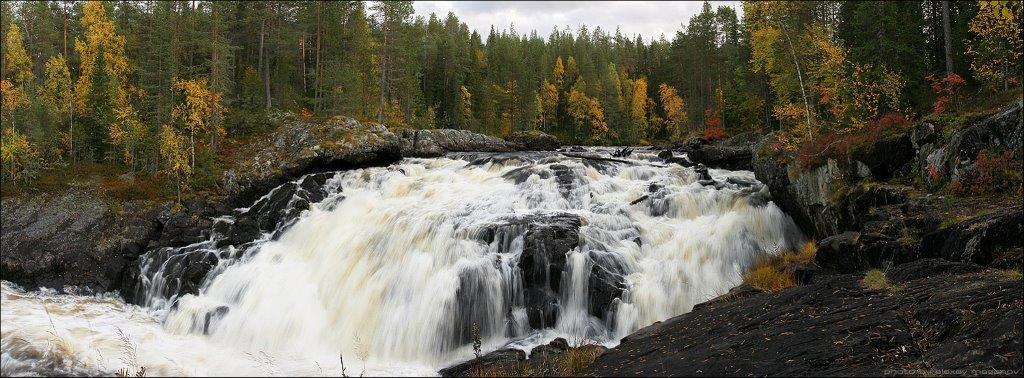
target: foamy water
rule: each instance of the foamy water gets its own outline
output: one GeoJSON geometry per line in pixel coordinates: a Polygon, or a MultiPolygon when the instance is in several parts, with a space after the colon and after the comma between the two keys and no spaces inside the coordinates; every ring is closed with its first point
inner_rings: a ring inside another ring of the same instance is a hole
{"type": "Polygon", "coordinates": [[[197,294],[161,299],[151,278],[144,277],[153,291],[145,308],[125,304],[116,297],[77,296],[43,292],[23,293],[5,282],[3,292],[2,370],[5,376],[19,372],[64,373],[108,373],[126,366],[145,366],[152,375],[341,375],[339,354],[343,354],[347,375],[391,375],[426,375],[473,354],[461,332],[467,317],[480,327],[485,350],[510,345],[526,349],[555,337],[586,338],[610,345],[643,326],[689,311],[693,306],[728,291],[742,281],[742,273],[767,251],[790,249],[802,240],[790,218],[768,201],[768,192],[747,172],[710,170],[718,185],[702,185],[697,174],[685,167],[652,165],[651,156],[638,153],[636,164],[594,164],[553,155],[525,155],[510,159],[474,160],[487,155],[432,159],[407,159],[394,166],[340,172],[328,181],[328,198],[312,206],[274,240],[268,236],[234,259],[222,259],[197,294]],[[580,245],[568,253],[560,287],[558,321],[548,329],[535,330],[524,324],[523,281],[517,263],[523,248],[523,235],[514,233],[489,243],[477,237],[481,231],[514,217],[572,214],[581,218],[580,245]],[[589,277],[605,258],[620,264],[626,288],[606,317],[588,312],[589,277]],[[651,197],[633,206],[629,203],[645,195],[651,197]],[[562,171],[564,181],[560,184],[555,169],[562,171]],[[525,168],[533,174],[514,177],[525,168]]]}

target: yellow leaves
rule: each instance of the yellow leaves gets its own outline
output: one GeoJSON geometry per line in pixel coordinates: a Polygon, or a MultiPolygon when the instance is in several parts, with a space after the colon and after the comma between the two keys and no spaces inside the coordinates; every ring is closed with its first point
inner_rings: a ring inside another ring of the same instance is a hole
{"type": "Polygon", "coordinates": [[[186,151],[184,138],[177,133],[171,125],[162,125],[159,139],[159,152],[165,168],[175,175],[176,182],[180,187],[183,182],[192,172],[187,150],[186,151]]]}
{"type": "Polygon", "coordinates": [[[552,74],[554,76],[555,82],[560,89],[564,83],[565,70],[561,56],[557,56],[553,69],[552,74]]]}
{"type": "Polygon", "coordinates": [[[557,121],[557,108],[559,100],[559,94],[556,86],[545,80],[542,84],[539,93],[541,115],[543,123],[547,125],[554,125],[557,121]]]}
{"type": "Polygon", "coordinates": [[[32,63],[22,43],[22,36],[19,28],[16,24],[12,23],[5,37],[4,46],[4,59],[6,67],[15,85],[23,87],[31,85],[35,78],[32,69],[32,63]]]}
{"type": "MultiPolygon", "coordinates": [[[[125,51],[125,38],[117,34],[114,23],[108,18],[102,3],[98,1],[89,1],[84,5],[81,23],[84,30],[83,38],[76,38],[74,45],[80,57],[80,66],[78,84],[75,88],[78,99],[75,106],[82,110],[86,109],[86,100],[92,88],[92,76],[95,69],[104,69],[114,82],[119,83],[123,86],[127,85],[127,76],[130,70],[130,66],[125,51]],[[98,58],[101,53],[104,67],[96,67],[98,58]]],[[[117,91],[123,93],[123,89],[117,91]]]]}
{"type": "Polygon", "coordinates": [[[60,55],[49,58],[44,67],[45,81],[40,92],[40,96],[44,103],[51,112],[60,116],[70,116],[73,108],[73,83],[70,72],[64,57],[60,55]]]}
{"type": "Polygon", "coordinates": [[[684,106],[685,104],[675,88],[663,83],[659,87],[659,94],[663,111],[665,115],[665,125],[674,138],[679,139],[685,137],[685,131],[683,127],[687,118],[684,106]]]}
{"type": "Polygon", "coordinates": [[[11,81],[5,79],[0,81],[0,90],[3,94],[2,106],[4,113],[4,117],[8,118],[12,117],[12,113],[18,109],[23,107],[27,107],[29,103],[27,95],[23,88],[19,86],[15,86],[11,81]]]}
{"type": "Polygon", "coordinates": [[[3,130],[0,140],[0,162],[6,172],[5,178],[13,181],[22,178],[27,178],[26,169],[30,164],[37,163],[36,159],[37,155],[35,150],[31,145],[25,135],[18,132],[12,127],[6,127],[3,130]]]}
{"type": "MultiPolygon", "coordinates": [[[[567,111],[577,127],[586,127],[590,129],[591,135],[591,139],[598,140],[604,137],[609,129],[605,120],[604,111],[600,103],[597,99],[587,96],[584,91],[586,84],[581,78],[577,78],[576,82],[571,89],[567,101],[567,111]]],[[[574,63],[571,57],[569,62],[574,63]]]]}
{"type": "Polygon", "coordinates": [[[206,77],[188,80],[174,80],[172,87],[183,95],[183,101],[172,110],[172,118],[180,121],[189,132],[194,134],[205,132],[216,133],[220,135],[224,133],[223,128],[211,122],[212,115],[224,110],[219,92],[210,89],[206,77]]]}
{"type": "Polygon", "coordinates": [[[1021,36],[1022,30],[1019,21],[1024,6],[1019,2],[997,1],[981,1],[981,8],[970,24],[970,30],[977,36],[968,41],[967,54],[973,57],[971,68],[978,77],[995,89],[1001,84],[1005,89],[1012,80],[1020,80],[1020,63],[1024,49],[1021,36]]]}
{"type": "Polygon", "coordinates": [[[646,115],[647,113],[647,104],[648,100],[647,95],[648,88],[646,78],[640,77],[633,81],[632,94],[630,102],[630,117],[634,125],[638,130],[642,136],[646,135],[648,124],[646,115]]]}
{"type": "Polygon", "coordinates": [[[459,109],[461,113],[463,120],[467,120],[472,118],[473,114],[472,107],[472,96],[468,89],[464,86],[460,86],[460,104],[459,109]]]}

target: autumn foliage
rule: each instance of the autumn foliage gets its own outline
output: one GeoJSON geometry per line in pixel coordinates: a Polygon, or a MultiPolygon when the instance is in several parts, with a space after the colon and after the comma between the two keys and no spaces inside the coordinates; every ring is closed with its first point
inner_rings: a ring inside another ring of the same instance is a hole
{"type": "Polygon", "coordinates": [[[927,79],[931,87],[937,98],[933,106],[933,112],[937,114],[945,113],[951,105],[955,110],[959,110],[962,98],[962,94],[965,83],[964,79],[954,73],[949,73],[942,76],[929,75],[927,79]]]}

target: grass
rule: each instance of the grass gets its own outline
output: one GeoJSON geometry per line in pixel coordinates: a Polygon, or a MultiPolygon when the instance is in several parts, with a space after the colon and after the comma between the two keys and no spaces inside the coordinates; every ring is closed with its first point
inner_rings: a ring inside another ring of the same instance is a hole
{"type": "Polygon", "coordinates": [[[799,251],[782,253],[763,260],[756,265],[744,275],[744,282],[755,288],[765,291],[774,293],[797,285],[796,278],[787,268],[794,265],[807,265],[813,263],[817,251],[816,242],[808,241],[801,247],[799,251]]]}
{"type": "Polygon", "coordinates": [[[860,281],[864,287],[870,290],[881,290],[892,291],[895,287],[889,280],[883,271],[877,269],[873,269],[866,272],[864,277],[860,281]]]}
{"type": "Polygon", "coordinates": [[[596,345],[583,345],[568,349],[564,354],[561,369],[561,373],[567,376],[576,376],[595,361],[604,351],[596,345]]]}
{"type": "Polygon", "coordinates": [[[998,276],[1008,281],[1019,281],[1024,279],[1024,275],[1022,275],[1022,271],[1018,268],[1012,269],[1005,269],[997,271],[998,276]]]}

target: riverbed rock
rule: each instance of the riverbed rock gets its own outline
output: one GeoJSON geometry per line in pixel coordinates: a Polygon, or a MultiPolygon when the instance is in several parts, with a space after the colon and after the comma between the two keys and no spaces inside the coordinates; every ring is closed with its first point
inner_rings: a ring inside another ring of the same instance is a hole
{"type": "Polygon", "coordinates": [[[1012,371],[1021,369],[1022,329],[1019,324],[1024,304],[1021,295],[1024,286],[1019,276],[991,270],[966,269],[956,264],[937,270],[942,273],[919,278],[906,272],[922,270],[937,271],[933,260],[920,260],[895,268],[908,281],[893,282],[893,289],[872,290],[861,284],[862,273],[836,275],[774,294],[764,292],[711,302],[690,312],[647,327],[623,339],[621,344],[603,354],[580,375],[587,376],[689,376],[696,375],[725,376],[746,375],[752,372],[769,376],[792,375],[891,375],[902,369],[997,369],[1012,371]]]}
{"type": "Polygon", "coordinates": [[[512,152],[518,149],[516,144],[497,138],[465,130],[445,129],[421,130],[406,129],[399,131],[401,155],[407,157],[437,157],[449,152],[512,152]]]}
{"type": "Polygon", "coordinates": [[[1024,211],[1020,205],[988,214],[979,216],[958,222],[947,227],[926,235],[922,239],[922,254],[926,257],[937,257],[952,261],[968,262],[999,267],[1020,269],[1023,265],[1021,249],[1024,245],[1022,238],[1024,234],[1024,211]]]}
{"type": "Polygon", "coordinates": [[[72,189],[63,192],[40,194],[33,193],[3,198],[0,227],[0,242],[3,252],[0,256],[0,278],[20,284],[30,290],[41,286],[59,288],[72,285],[91,289],[99,292],[117,290],[124,266],[143,252],[149,242],[159,234],[161,226],[156,218],[162,209],[137,202],[127,202],[119,209],[112,209],[107,203],[84,190],[72,189]]]}
{"type": "Polygon", "coordinates": [[[560,141],[552,135],[536,130],[524,131],[513,132],[506,140],[518,146],[518,149],[528,151],[555,151],[561,147],[560,141]]]}
{"type": "Polygon", "coordinates": [[[526,353],[518,349],[507,348],[494,351],[481,356],[447,368],[442,369],[437,373],[443,377],[474,377],[497,376],[500,374],[509,375],[521,368],[523,363],[526,359],[526,353]]]}
{"type": "Polygon", "coordinates": [[[306,118],[296,115],[287,115],[276,130],[245,146],[240,152],[235,166],[225,171],[220,184],[225,193],[231,196],[235,207],[246,206],[276,186],[310,173],[386,165],[399,160],[402,156],[402,142],[399,137],[380,124],[359,122],[351,118],[339,116],[325,119],[306,118]]]}

